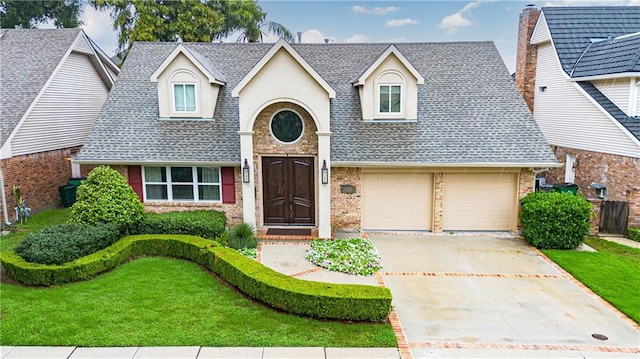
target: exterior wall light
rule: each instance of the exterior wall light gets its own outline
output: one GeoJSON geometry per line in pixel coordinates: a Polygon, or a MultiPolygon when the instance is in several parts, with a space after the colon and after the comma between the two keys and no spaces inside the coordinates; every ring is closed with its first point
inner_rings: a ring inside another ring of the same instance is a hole
{"type": "Polygon", "coordinates": [[[329,182],[329,178],[328,169],[326,164],[326,160],[323,160],[323,162],[321,170],[321,180],[322,184],[328,184],[329,182]]]}
{"type": "Polygon", "coordinates": [[[243,183],[250,183],[250,168],[247,160],[245,157],[244,161],[244,165],[242,168],[242,175],[243,183]]]}

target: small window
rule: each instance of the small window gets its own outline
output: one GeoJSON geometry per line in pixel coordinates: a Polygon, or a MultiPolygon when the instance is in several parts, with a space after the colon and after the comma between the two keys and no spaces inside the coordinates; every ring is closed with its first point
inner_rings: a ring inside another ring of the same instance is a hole
{"type": "Polygon", "coordinates": [[[539,88],[539,92],[546,92],[547,90],[547,86],[540,86],[539,88]]]}
{"type": "Polygon", "coordinates": [[[174,112],[196,112],[196,105],[195,84],[173,84],[174,98],[174,112]]]}
{"type": "Polygon", "coordinates": [[[283,110],[276,113],[272,118],[270,124],[270,128],[273,136],[279,141],[286,144],[296,142],[302,135],[304,128],[303,122],[300,116],[292,110],[283,110]]]}
{"type": "Polygon", "coordinates": [[[379,113],[401,113],[401,85],[379,85],[379,113]]]}
{"type": "Polygon", "coordinates": [[[145,197],[148,200],[175,201],[221,201],[221,193],[220,169],[217,167],[144,167],[144,175],[145,197]]]}

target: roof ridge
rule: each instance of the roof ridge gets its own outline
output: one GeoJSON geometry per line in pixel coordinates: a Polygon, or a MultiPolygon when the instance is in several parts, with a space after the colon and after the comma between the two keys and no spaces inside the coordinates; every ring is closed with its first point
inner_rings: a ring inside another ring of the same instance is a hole
{"type": "Polygon", "coordinates": [[[590,42],[584,50],[580,55],[576,61],[573,65],[569,74],[570,77],[573,77],[575,71],[580,61],[591,47],[595,42],[590,42]]]}

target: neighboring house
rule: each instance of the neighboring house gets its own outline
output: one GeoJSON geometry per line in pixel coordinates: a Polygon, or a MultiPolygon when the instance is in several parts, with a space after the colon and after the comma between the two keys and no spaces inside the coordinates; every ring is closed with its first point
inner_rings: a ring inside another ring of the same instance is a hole
{"type": "Polygon", "coordinates": [[[33,211],[60,205],[59,186],[65,185],[70,177],[81,177],[81,168],[70,161],[83,144],[103,104],[119,70],[108,58],[86,35],[81,29],[1,29],[0,35],[0,181],[2,188],[2,221],[13,220],[15,202],[12,191],[14,185],[19,185],[24,199],[33,211]]]}
{"type": "MultiPolygon", "coordinates": [[[[526,8],[520,16],[520,25],[516,81],[536,121],[559,160],[567,165],[562,168],[551,169],[546,175],[547,183],[575,182],[586,196],[592,200],[595,209],[599,211],[601,206],[592,184],[607,186],[605,208],[615,210],[609,201],[626,202],[629,208],[628,217],[623,209],[617,213],[601,213],[605,219],[614,214],[613,221],[622,233],[626,232],[626,219],[630,226],[640,226],[640,6],[560,7],[526,8]]],[[[601,230],[611,232],[610,225],[600,224],[601,230]]]]}
{"type": "Polygon", "coordinates": [[[282,40],[274,44],[181,43],[135,43],[86,143],[76,161],[82,164],[109,164],[123,173],[149,210],[218,209],[226,212],[230,224],[246,221],[263,230],[278,227],[310,228],[319,237],[330,237],[332,228],[433,231],[454,230],[516,230],[518,198],[533,190],[534,169],[558,164],[515,86],[494,45],[490,42],[371,44],[290,44],[282,40]]]}

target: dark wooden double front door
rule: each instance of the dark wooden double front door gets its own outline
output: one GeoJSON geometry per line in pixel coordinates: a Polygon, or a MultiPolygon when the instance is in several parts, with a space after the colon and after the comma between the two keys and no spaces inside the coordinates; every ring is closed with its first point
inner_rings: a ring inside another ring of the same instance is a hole
{"type": "Polygon", "coordinates": [[[264,214],[264,223],[271,225],[315,225],[314,186],[314,159],[309,157],[262,157],[263,196],[264,214]]]}

